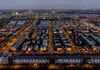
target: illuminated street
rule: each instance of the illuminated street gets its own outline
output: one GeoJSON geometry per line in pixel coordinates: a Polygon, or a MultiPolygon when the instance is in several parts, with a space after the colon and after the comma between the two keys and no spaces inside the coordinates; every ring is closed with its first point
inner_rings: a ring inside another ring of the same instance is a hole
{"type": "MultiPolygon", "coordinates": [[[[25,67],[28,68],[32,69],[45,68],[50,70],[54,69],[58,70],[61,69],[61,70],[69,68],[70,69],[71,68],[82,69],[89,68],[89,69],[98,67],[99,69],[100,61],[100,26],[98,22],[100,22],[100,15],[96,14],[92,14],[98,12],[96,11],[91,11],[91,16],[86,12],[83,11],[85,10],[75,10],[72,11],[77,14],[72,14],[71,12],[62,11],[50,10],[41,12],[39,11],[32,11],[30,10],[26,12],[26,13],[20,10],[20,12],[16,11],[17,12],[11,12],[12,14],[8,16],[10,16],[8,24],[2,25],[2,28],[0,28],[0,69],[6,68],[13,69],[18,69],[22,68],[25,69],[25,67]],[[85,13],[79,14],[82,12],[84,12],[85,13]]],[[[88,13],[90,13],[89,10],[88,13]]],[[[8,20],[7,18],[6,21],[8,20]]]]}

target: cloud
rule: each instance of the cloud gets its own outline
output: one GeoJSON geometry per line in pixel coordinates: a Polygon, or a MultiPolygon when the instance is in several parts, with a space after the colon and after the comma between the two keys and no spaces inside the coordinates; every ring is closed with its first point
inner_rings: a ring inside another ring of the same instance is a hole
{"type": "Polygon", "coordinates": [[[5,9],[20,8],[21,9],[25,8],[38,9],[57,9],[61,8],[64,9],[62,8],[68,9],[72,8],[71,9],[86,8],[99,8],[100,4],[100,0],[0,0],[0,9],[4,8],[5,9]]]}

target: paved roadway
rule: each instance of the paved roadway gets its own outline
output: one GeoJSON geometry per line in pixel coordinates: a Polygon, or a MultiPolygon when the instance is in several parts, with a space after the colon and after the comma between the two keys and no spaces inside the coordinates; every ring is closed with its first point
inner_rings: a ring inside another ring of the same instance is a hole
{"type": "Polygon", "coordinates": [[[33,25],[37,20],[37,16],[35,20],[35,21],[30,22],[22,27],[21,28],[18,34],[16,35],[8,41],[4,43],[5,44],[0,47],[4,47],[0,49],[0,52],[3,52],[5,54],[9,52],[9,48],[17,42],[19,38],[27,32],[33,25]]]}

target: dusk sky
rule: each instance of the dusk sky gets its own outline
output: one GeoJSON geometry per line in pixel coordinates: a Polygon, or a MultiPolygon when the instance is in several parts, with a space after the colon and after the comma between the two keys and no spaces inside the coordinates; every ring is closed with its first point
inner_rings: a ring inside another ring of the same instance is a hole
{"type": "Polygon", "coordinates": [[[100,9],[100,0],[0,0],[0,9],[80,9],[84,8],[89,9],[94,9],[92,8],[100,9]]]}

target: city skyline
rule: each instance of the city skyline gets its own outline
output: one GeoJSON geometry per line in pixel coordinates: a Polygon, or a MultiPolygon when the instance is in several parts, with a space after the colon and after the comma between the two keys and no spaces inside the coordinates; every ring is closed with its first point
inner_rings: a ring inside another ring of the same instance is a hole
{"type": "Polygon", "coordinates": [[[0,9],[100,9],[99,5],[100,7],[100,0],[87,0],[89,1],[85,0],[40,0],[42,1],[38,0],[29,0],[31,1],[27,0],[8,0],[10,1],[4,0],[0,0],[0,9]]]}

